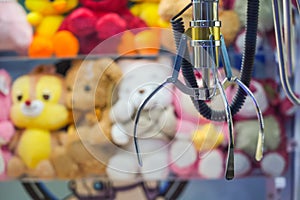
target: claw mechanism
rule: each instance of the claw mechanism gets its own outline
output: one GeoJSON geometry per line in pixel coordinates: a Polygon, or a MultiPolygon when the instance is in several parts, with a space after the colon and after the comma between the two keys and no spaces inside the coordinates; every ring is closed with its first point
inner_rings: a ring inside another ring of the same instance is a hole
{"type": "MultiPolygon", "coordinates": [[[[144,107],[155,94],[167,84],[173,84],[182,92],[190,96],[192,101],[194,101],[195,108],[205,117],[210,120],[219,121],[226,121],[228,125],[229,136],[228,150],[225,173],[225,178],[229,180],[234,178],[234,149],[233,116],[241,107],[245,99],[246,95],[250,96],[254,104],[257,115],[259,127],[256,155],[256,160],[260,161],[263,155],[264,125],[262,114],[259,106],[253,94],[248,87],[251,76],[251,70],[240,70],[248,73],[240,76],[248,76],[249,81],[242,80],[232,75],[230,63],[224,39],[220,31],[221,23],[218,17],[218,0],[192,0],[192,2],[188,5],[177,15],[171,21],[173,28],[175,41],[177,48],[177,53],[175,57],[173,68],[173,73],[146,98],[139,107],[135,118],[134,135],[134,142],[139,164],[142,165],[142,161],[141,154],[138,143],[138,124],[141,111],[144,107]],[[231,84],[236,84],[239,88],[241,95],[237,95],[238,103],[229,103],[224,90],[231,84]],[[216,111],[211,109],[206,103],[217,95],[221,95],[224,106],[224,111],[216,111]],[[191,7],[193,8],[193,18],[190,22],[190,26],[185,32],[183,24],[179,16],[191,7]],[[219,60],[222,60],[226,77],[222,82],[218,76],[219,60]],[[200,73],[202,78],[202,84],[199,88],[196,81],[195,72],[200,73]],[[178,79],[180,71],[182,72],[185,83],[178,79]]],[[[254,64],[252,59],[252,65],[250,57],[250,68],[254,64]]],[[[246,51],[250,47],[245,47],[246,51]]],[[[254,41],[249,42],[253,45],[254,41]]]]}

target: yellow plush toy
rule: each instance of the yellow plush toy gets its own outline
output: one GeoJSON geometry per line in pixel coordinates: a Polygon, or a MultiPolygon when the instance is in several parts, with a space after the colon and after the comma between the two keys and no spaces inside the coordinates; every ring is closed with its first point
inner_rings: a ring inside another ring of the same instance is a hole
{"type": "Polygon", "coordinates": [[[69,113],[64,103],[65,86],[63,80],[60,76],[52,74],[50,66],[40,66],[36,71],[31,74],[25,75],[17,78],[13,84],[12,91],[12,95],[13,103],[11,111],[11,118],[15,126],[23,130],[15,150],[15,156],[8,162],[8,175],[14,177],[18,177],[22,175],[27,175],[37,177],[53,177],[55,172],[49,159],[52,150],[53,142],[51,132],[55,131],[67,125],[69,121],[69,113]]]}
{"type": "Polygon", "coordinates": [[[170,27],[169,21],[166,21],[161,18],[158,11],[159,6],[159,2],[158,1],[154,2],[150,0],[142,0],[144,1],[140,1],[132,6],[130,10],[134,15],[139,17],[146,22],[146,24],[150,27],[160,27],[165,28],[170,27]]]}
{"type": "Polygon", "coordinates": [[[34,57],[48,57],[54,54],[57,56],[74,56],[78,54],[79,48],[79,43],[77,39],[71,32],[67,31],[58,31],[60,26],[64,19],[63,14],[67,13],[78,5],[78,0],[25,0],[25,7],[31,12],[27,15],[27,19],[35,28],[35,35],[31,44],[28,51],[29,56],[34,57]]]}

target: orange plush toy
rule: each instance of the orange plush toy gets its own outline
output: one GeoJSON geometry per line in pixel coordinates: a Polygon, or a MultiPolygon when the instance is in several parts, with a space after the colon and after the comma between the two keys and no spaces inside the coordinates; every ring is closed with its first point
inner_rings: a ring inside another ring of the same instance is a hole
{"type": "Polygon", "coordinates": [[[27,20],[34,26],[35,30],[35,35],[29,49],[28,53],[30,57],[49,57],[53,55],[60,57],[73,56],[77,55],[79,48],[79,44],[77,39],[71,32],[67,31],[58,31],[58,27],[59,28],[64,18],[63,15],[77,6],[79,0],[51,0],[53,1],[45,0],[25,0],[25,6],[30,12],[27,16],[27,20]]]}

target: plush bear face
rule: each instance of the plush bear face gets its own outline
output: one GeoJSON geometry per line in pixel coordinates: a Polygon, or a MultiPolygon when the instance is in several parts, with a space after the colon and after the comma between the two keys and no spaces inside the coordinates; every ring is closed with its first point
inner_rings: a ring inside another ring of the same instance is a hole
{"type": "Polygon", "coordinates": [[[114,12],[118,11],[122,8],[126,7],[127,3],[127,0],[80,0],[80,3],[84,6],[96,11],[107,11],[114,12]]]}
{"type": "Polygon", "coordinates": [[[10,91],[11,79],[8,73],[4,70],[0,70],[0,103],[1,107],[0,114],[0,121],[7,120],[9,117],[10,108],[11,104],[10,95],[10,91]]]}
{"type": "Polygon", "coordinates": [[[11,117],[14,124],[20,128],[38,128],[50,130],[55,130],[62,127],[66,125],[68,121],[68,112],[64,104],[63,94],[65,93],[64,84],[62,79],[57,76],[53,75],[41,75],[34,74],[30,75],[25,75],[17,79],[13,84],[12,91],[12,95],[13,103],[11,111],[11,117]]]}
{"type": "Polygon", "coordinates": [[[91,111],[96,107],[103,108],[109,104],[112,91],[114,84],[120,79],[121,75],[121,71],[114,61],[111,59],[104,58],[96,60],[74,61],[72,68],[68,72],[66,78],[67,92],[66,99],[68,107],[76,110],[85,111],[91,111]]]}
{"type": "MultiPolygon", "coordinates": [[[[168,76],[170,72],[170,66],[154,61],[136,60],[138,61],[129,62],[131,66],[131,70],[125,73],[121,83],[119,87],[119,99],[127,101],[128,105],[129,105],[135,108],[138,108],[145,98],[149,96],[158,86],[160,84],[165,81],[168,76]]],[[[171,95],[172,95],[171,91],[167,88],[162,88],[159,92],[155,94],[145,107],[147,109],[157,106],[161,107],[165,107],[171,103],[172,99],[171,95]]]]}
{"type": "Polygon", "coordinates": [[[66,13],[74,8],[78,5],[78,0],[26,0],[25,3],[26,8],[32,11],[38,12],[45,15],[60,14],[66,13]]]}

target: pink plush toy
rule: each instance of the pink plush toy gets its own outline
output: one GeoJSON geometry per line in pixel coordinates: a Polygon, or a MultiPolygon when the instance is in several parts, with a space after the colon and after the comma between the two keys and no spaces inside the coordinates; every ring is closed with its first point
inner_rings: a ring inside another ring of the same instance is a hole
{"type": "MultiPolygon", "coordinates": [[[[146,27],[145,23],[137,17],[132,14],[127,7],[127,0],[80,0],[81,6],[68,15],[64,21],[60,29],[72,31],[71,32],[79,38],[80,44],[80,52],[85,54],[90,52],[98,45],[104,40],[109,38],[115,35],[128,29],[140,28],[141,27],[146,27]]],[[[105,47],[110,47],[107,49],[112,49],[118,45],[110,43],[105,47]]]]}
{"type": "Polygon", "coordinates": [[[255,110],[250,98],[247,97],[244,105],[240,111],[235,117],[235,122],[234,126],[236,134],[235,147],[236,147],[235,156],[235,172],[236,176],[245,176],[253,173],[259,169],[264,175],[271,176],[279,176],[283,174],[287,168],[288,153],[286,148],[287,140],[283,125],[284,120],[278,108],[280,102],[278,98],[277,88],[273,88],[274,82],[267,80],[260,82],[252,80],[250,88],[257,99],[264,116],[265,131],[264,148],[264,158],[259,162],[255,161],[255,153],[258,134],[258,124],[255,110]]]}
{"type": "Polygon", "coordinates": [[[0,28],[1,26],[0,35],[0,51],[14,51],[20,54],[26,54],[28,48],[31,42],[33,32],[31,27],[26,18],[26,13],[22,6],[18,4],[16,0],[12,0],[8,1],[0,1],[0,28]]]}
{"type": "Polygon", "coordinates": [[[1,147],[0,154],[0,180],[5,180],[6,178],[6,164],[11,156],[11,154],[8,149],[7,145],[10,140],[15,132],[14,127],[12,123],[9,118],[10,113],[11,101],[10,95],[11,83],[11,79],[9,75],[5,70],[1,69],[0,70],[0,108],[1,106],[0,113],[0,149],[1,147]]]}
{"type": "MultiPolygon", "coordinates": [[[[171,169],[176,175],[187,178],[190,177],[197,177],[213,179],[222,177],[224,175],[225,163],[225,155],[223,151],[223,145],[225,144],[226,130],[227,126],[224,122],[218,123],[213,123],[201,117],[197,110],[195,108],[189,96],[182,93],[176,88],[173,100],[177,118],[177,133],[170,149],[171,169]]],[[[222,105],[219,97],[216,97],[211,104],[215,105],[222,105]]]]}

